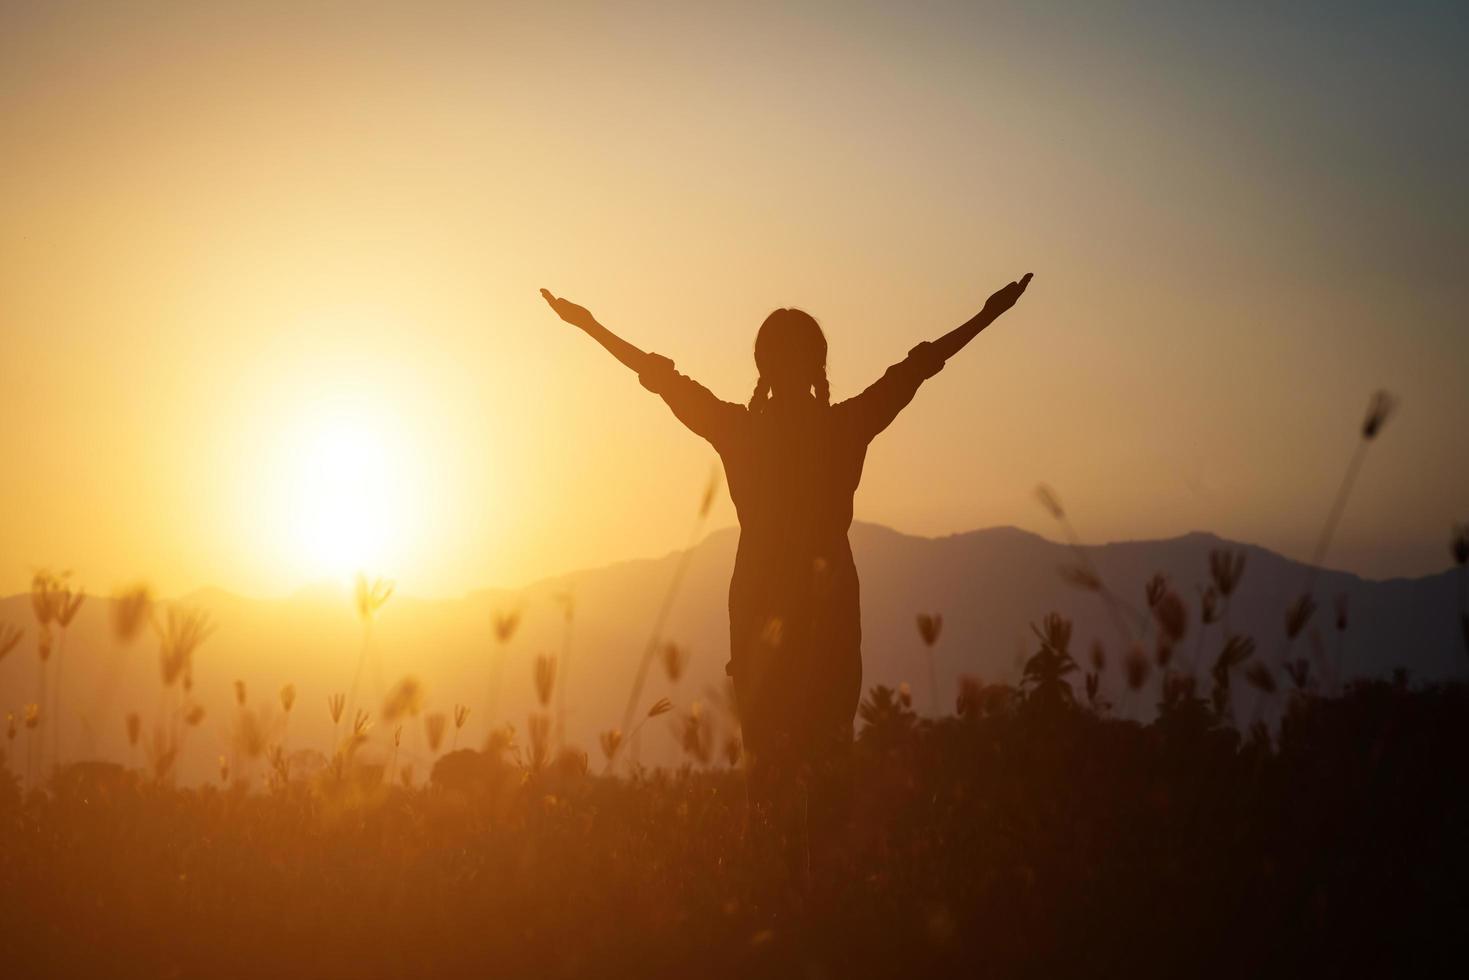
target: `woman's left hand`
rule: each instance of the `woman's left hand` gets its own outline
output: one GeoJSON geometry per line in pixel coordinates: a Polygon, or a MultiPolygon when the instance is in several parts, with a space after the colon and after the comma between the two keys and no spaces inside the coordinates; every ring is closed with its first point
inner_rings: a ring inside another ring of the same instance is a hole
{"type": "Polygon", "coordinates": [[[1012,308],[1026,289],[1032,277],[1032,273],[1026,273],[1019,281],[1010,283],[1000,289],[990,296],[985,305],[985,312],[993,317],[997,317],[1012,308]]]}

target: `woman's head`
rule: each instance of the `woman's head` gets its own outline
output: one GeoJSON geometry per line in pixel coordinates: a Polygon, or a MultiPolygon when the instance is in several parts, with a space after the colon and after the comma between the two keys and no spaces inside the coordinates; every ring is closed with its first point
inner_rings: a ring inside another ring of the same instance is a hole
{"type": "Polygon", "coordinates": [[[750,405],[751,411],[761,411],[772,395],[784,400],[812,396],[823,406],[829,404],[830,393],[826,375],[827,342],[816,320],[803,311],[794,309],[777,309],[766,318],[757,335],[754,352],[759,378],[750,405]]]}

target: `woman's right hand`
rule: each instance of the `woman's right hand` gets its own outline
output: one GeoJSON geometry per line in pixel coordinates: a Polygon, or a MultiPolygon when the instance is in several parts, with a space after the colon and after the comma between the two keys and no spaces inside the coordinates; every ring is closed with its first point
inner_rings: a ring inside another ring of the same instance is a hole
{"type": "Polygon", "coordinates": [[[549,290],[542,288],[539,292],[558,316],[564,321],[585,330],[589,329],[597,324],[595,317],[585,308],[567,299],[554,296],[549,290]]]}

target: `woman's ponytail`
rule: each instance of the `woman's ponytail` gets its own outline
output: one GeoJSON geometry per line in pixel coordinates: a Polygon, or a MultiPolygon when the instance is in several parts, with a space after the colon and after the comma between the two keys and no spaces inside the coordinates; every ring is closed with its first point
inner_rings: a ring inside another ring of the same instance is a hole
{"type": "Polygon", "coordinates": [[[770,387],[762,375],[757,381],[753,394],[749,403],[749,410],[753,413],[763,413],[770,396],[770,387]]]}

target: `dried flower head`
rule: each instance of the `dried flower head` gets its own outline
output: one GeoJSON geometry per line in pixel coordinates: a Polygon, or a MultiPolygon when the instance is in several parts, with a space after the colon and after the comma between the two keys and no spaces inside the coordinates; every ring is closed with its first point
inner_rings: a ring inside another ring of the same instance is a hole
{"type": "Polygon", "coordinates": [[[423,687],[417,679],[411,676],[405,676],[399,680],[389,692],[382,707],[381,718],[386,723],[394,723],[406,715],[417,716],[421,710],[425,695],[423,687]]]}
{"type": "Polygon", "coordinates": [[[702,496],[698,513],[701,520],[706,518],[711,509],[720,485],[720,471],[717,463],[711,470],[710,476],[702,496]]]}
{"type": "Polygon", "coordinates": [[[1180,596],[1170,589],[1166,589],[1162,595],[1152,604],[1152,612],[1162,634],[1172,644],[1178,643],[1187,632],[1188,618],[1186,607],[1180,596]]]}
{"type": "Polygon", "coordinates": [[[1245,670],[1245,678],[1253,686],[1265,694],[1273,694],[1276,690],[1276,682],[1273,674],[1263,661],[1256,660],[1251,662],[1245,670]]]}
{"type": "Polygon", "coordinates": [[[241,679],[236,679],[233,683],[235,698],[238,706],[244,707],[247,701],[247,690],[245,682],[241,679]]]}
{"type": "Polygon", "coordinates": [[[462,729],[470,713],[470,708],[466,705],[460,704],[456,704],[453,709],[453,716],[454,726],[456,730],[462,729]]]}
{"type": "Polygon", "coordinates": [[[115,591],[111,598],[111,624],[114,637],[122,643],[130,642],[140,632],[142,627],[148,620],[154,601],[150,587],[142,582],[115,591]]]}
{"type": "Polygon", "coordinates": [[[353,720],[352,727],[352,735],[355,737],[365,737],[372,726],[370,713],[362,709],[358,709],[353,720]]]}
{"type": "Polygon", "coordinates": [[[7,729],[6,736],[8,741],[13,741],[17,734],[17,722],[13,712],[7,712],[7,729]]]}
{"type": "Polygon", "coordinates": [[[1145,595],[1147,603],[1150,609],[1160,601],[1168,589],[1167,578],[1159,571],[1152,576],[1145,584],[1145,595]]]}
{"type": "Polygon", "coordinates": [[[1293,684],[1297,690],[1304,690],[1308,684],[1310,672],[1310,662],[1304,658],[1297,658],[1286,662],[1284,667],[1293,684]]]}
{"type": "Polygon", "coordinates": [[[38,704],[34,703],[29,703],[24,706],[23,713],[24,726],[28,729],[35,729],[40,724],[41,720],[40,708],[38,704]]]}
{"type": "Polygon", "coordinates": [[[1036,498],[1054,519],[1060,520],[1064,518],[1064,511],[1058,497],[1052,488],[1043,483],[1037,485],[1035,489],[1036,498]]]}
{"type": "Polygon", "coordinates": [[[1302,593],[1291,605],[1287,610],[1285,617],[1285,626],[1287,637],[1293,639],[1298,635],[1311,618],[1317,608],[1314,598],[1308,593],[1302,593]]]}
{"type": "Polygon", "coordinates": [[[184,719],[190,727],[197,727],[203,720],[205,716],[205,710],[202,705],[196,703],[191,705],[185,710],[184,719]]]}
{"type": "Polygon", "coordinates": [[[279,693],[280,701],[284,712],[290,713],[296,699],[296,690],[293,684],[288,683],[282,687],[279,693]]]}
{"type": "Polygon", "coordinates": [[[1367,413],[1362,426],[1362,438],[1369,440],[1375,438],[1388,418],[1395,410],[1398,404],[1397,398],[1384,390],[1378,390],[1371,396],[1367,413]]]}
{"type": "Polygon", "coordinates": [[[1086,591],[1097,592],[1101,591],[1102,583],[1100,579],[1089,567],[1079,564],[1066,564],[1058,567],[1058,572],[1063,581],[1070,586],[1086,591]]]}
{"type": "Polygon", "coordinates": [[[1210,571],[1214,586],[1220,594],[1227,599],[1232,595],[1240,580],[1245,564],[1246,554],[1242,551],[1236,551],[1229,549],[1215,549],[1210,552],[1209,559],[1210,571]]]}
{"type": "Polygon", "coordinates": [[[918,614],[916,623],[919,634],[925,646],[932,648],[936,643],[942,631],[943,619],[941,614],[936,613],[932,614],[918,614]]]}
{"type": "Polygon", "coordinates": [[[509,642],[516,633],[522,617],[522,610],[517,608],[506,612],[496,612],[493,618],[493,627],[497,641],[503,645],[509,642]]]}
{"type": "Polygon", "coordinates": [[[671,683],[676,684],[682,677],[688,658],[687,654],[684,648],[673,642],[666,642],[661,649],[661,661],[666,675],[671,683]]]}
{"type": "Polygon", "coordinates": [[[1228,673],[1249,659],[1255,651],[1255,643],[1251,637],[1235,634],[1227,637],[1223,648],[1213,668],[1213,672],[1216,682],[1227,684],[1228,673]]]}
{"type": "Polygon", "coordinates": [[[8,622],[0,623],[0,660],[10,653],[19,643],[23,637],[24,631],[8,622]]]}
{"type": "Polygon", "coordinates": [[[650,719],[661,715],[671,711],[673,706],[671,701],[667,697],[658,699],[649,709],[646,716],[650,719]]]}
{"type": "Polygon", "coordinates": [[[1209,625],[1217,621],[1219,617],[1218,591],[1213,585],[1205,589],[1200,589],[1201,608],[1201,624],[1209,625]]]}
{"type": "Polygon", "coordinates": [[[355,588],[355,606],[360,619],[365,623],[370,622],[390,598],[395,588],[395,583],[381,578],[369,580],[364,573],[359,572],[356,577],[355,588]]]}
{"type": "Polygon", "coordinates": [[[136,713],[129,713],[126,718],[125,722],[127,735],[130,746],[135,747],[137,746],[141,733],[141,721],[140,716],[136,713]]]}
{"type": "Polygon", "coordinates": [[[623,739],[621,731],[615,728],[601,733],[599,740],[600,746],[605,758],[610,762],[614,758],[621,746],[623,739]]]}
{"type": "Polygon", "coordinates": [[[1072,625],[1071,621],[1054,612],[1046,614],[1042,622],[1042,630],[1036,631],[1046,646],[1056,653],[1062,655],[1066,655],[1072,633],[1072,625]]]}
{"type": "Polygon", "coordinates": [[[327,701],[330,716],[334,724],[339,724],[345,705],[345,694],[337,693],[328,696],[327,701]]]}
{"type": "Polygon", "coordinates": [[[213,631],[213,627],[206,613],[196,609],[182,609],[178,607],[170,607],[160,633],[160,653],[162,677],[165,686],[169,686],[182,676],[186,678],[186,687],[192,685],[192,658],[195,651],[213,631]]]}

